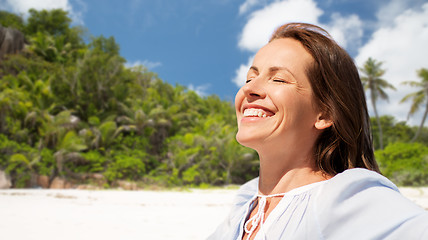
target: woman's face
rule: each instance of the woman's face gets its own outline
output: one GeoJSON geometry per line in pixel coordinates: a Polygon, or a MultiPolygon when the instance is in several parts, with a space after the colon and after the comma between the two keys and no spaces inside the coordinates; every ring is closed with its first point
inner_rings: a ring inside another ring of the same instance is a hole
{"type": "Polygon", "coordinates": [[[305,71],[313,61],[312,57],[297,40],[289,38],[283,38],[274,40],[259,50],[247,75],[247,82],[238,92],[235,99],[235,103],[238,125],[237,141],[243,145],[258,150],[264,148],[269,150],[290,149],[298,150],[302,144],[312,144],[318,135],[315,125],[320,114],[314,103],[312,90],[305,71]]]}

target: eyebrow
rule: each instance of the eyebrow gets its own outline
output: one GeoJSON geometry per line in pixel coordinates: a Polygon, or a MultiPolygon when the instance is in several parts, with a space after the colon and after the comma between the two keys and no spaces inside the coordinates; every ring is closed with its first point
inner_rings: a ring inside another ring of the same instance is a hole
{"type": "Polygon", "coordinates": [[[249,69],[249,70],[253,70],[258,73],[259,73],[259,71],[257,67],[253,66],[252,65],[249,69]]]}
{"type": "MultiPolygon", "coordinates": [[[[274,66],[275,67],[270,67],[269,70],[269,72],[275,72],[279,71],[284,70],[288,72],[294,77],[295,77],[293,73],[287,68],[286,67],[282,67],[274,66]]],[[[250,69],[251,70],[253,70],[257,72],[258,73],[259,73],[259,69],[255,66],[251,66],[250,69]]]]}

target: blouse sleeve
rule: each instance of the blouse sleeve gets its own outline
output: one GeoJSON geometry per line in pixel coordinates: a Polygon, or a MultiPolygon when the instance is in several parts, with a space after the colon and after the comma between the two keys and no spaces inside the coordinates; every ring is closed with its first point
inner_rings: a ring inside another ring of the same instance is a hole
{"type": "Polygon", "coordinates": [[[386,178],[375,172],[364,169],[352,169],[337,175],[320,188],[317,197],[315,208],[319,228],[322,234],[325,239],[428,239],[428,212],[415,204],[401,194],[395,185],[386,178]]]}

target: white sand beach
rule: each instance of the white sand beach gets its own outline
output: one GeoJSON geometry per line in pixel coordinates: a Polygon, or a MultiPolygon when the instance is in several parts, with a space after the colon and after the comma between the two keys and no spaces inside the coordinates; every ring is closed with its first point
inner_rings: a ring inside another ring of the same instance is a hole
{"type": "MultiPolygon", "coordinates": [[[[27,190],[11,189],[9,190],[0,190],[0,239],[24,240],[40,239],[45,240],[92,239],[115,240],[148,239],[152,240],[161,239],[205,239],[227,215],[236,190],[217,189],[203,190],[198,189],[186,191],[135,191],[101,190],[94,191],[84,190],[27,190]]],[[[428,210],[428,187],[424,188],[400,188],[401,192],[408,198],[428,210]]]]}

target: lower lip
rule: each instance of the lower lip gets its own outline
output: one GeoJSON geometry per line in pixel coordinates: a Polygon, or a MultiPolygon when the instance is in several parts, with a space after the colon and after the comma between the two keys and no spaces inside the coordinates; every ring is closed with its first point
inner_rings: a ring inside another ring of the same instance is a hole
{"type": "Polygon", "coordinates": [[[241,122],[253,122],[265,120],[269,118],[270,117],[243,117],[241,120],[241,122]]]}

